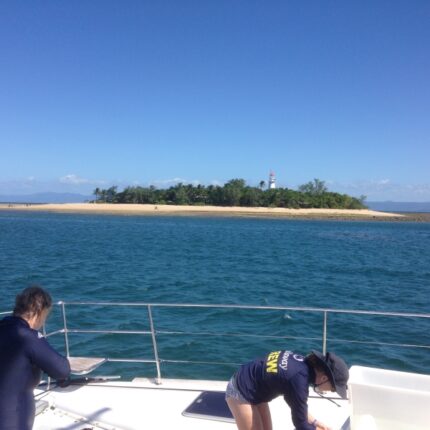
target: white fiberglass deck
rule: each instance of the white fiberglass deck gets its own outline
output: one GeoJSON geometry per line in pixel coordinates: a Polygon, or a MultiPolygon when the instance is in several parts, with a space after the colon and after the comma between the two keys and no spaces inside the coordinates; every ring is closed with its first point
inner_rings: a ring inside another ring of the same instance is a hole
{"type": "MultiPolygon", "coordinates": [[[[139,378],[131,382],[113,382],[82,385],[73,385],[66,388],[59,388],[49,392],[42,399],[52,405],[36,417],[34,430],[122,429],[127,430],[156,429],[165,429],[169,428],[193,430],[201,429],[214,430],[232,430],[236,428],[233,423],[190,417],[186,417],[181,414],[202,391],[224,391],[227,383],[222,381],[164,380],[162,385],[156,385],[151,379],[139,378]]],[[[331,426],[333,430],[340,430],[349,415],[349,404],[346,400],[336,399],[338,406],[327,400],[312,396],[309,400],[309,410],[314,416],[331,426]]],[[[290,430],[294,429],[287,404],[281,397],[270,403],[274,429],[290,430]]]]}

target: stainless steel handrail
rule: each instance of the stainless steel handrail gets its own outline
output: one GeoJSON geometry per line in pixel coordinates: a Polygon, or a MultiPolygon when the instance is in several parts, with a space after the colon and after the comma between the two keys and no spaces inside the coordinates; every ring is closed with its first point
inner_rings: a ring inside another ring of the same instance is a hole
{"type": "MultiPolygon", "coordinates": [[[[67,305],[82,305],[105,306],[120,306],[141,307],[145,306],[158,307],[166,307],[187,308],[191,307],[196,308],[206,308],[249,309],[272,310],[282,310],[299,311],[337,313],[339,313],[373,315],[390,316],[426,318],[430,318],[430,313],[408,313],[396,312],[374,311],[328,308],[306,307],[265,306],[247,305],[221,304],[207,304],[175,303],[168,303],[132,302],[93,302],[89,301],[81,302],[71,302],[73,301],[67,303],[67,305]]],[[[66,302],[58,302],[58,304],[64,303],[66,302]]]]}
{"type": "Polygon", "coordinates": [[[152,315],[151,306],[152,305],[148,305],[147,308],[150,325],[151,331],[151,335],[153,346],[155,362],[156,362],[157,376],[156,382],[157,384],[161,384],[161,378],[160,361],[159,359],[157,346],[155,332],[152,315]]]}
{"type": "MultiPolygon", "coordinates": [[[[322,351],[326,353],[328,334],[328,314],[343,314],[394,317],[417,318],[430,319],[430,314],[424,313],[411,313],[376,311],[307,307],[275,306],[236,305],[224,304],[160,303],[136,302],[105,302],[91,301],[67,302],[61,301],[56,303],[60,308],[63,321],[63,328],[47,333],[47,337],[59,334],[64,334],[64,340],[66,355],[70,357],[69,333],[96,334],[123,334],[150,335],[152,340],[154,359],[136,358],[107,358],[108,361],[115,362],[150,363],[155,364],[157,373],[156,382],[161,384],[161,363],[215,364],[224,365],[231,365],[240,363],[220,362],[206,362],[183,360],[163,359],[159,357],[157,342],[157,336],[164,335],[200,335],[209,336],[265,338],[270,339],[297,339],[317,341],[322,341],[322,351]],[[169,330],[156,330],[152,313],[153,308],[183,308],[217,309],[281,311],[293,311],[322,314],[323,319],[322,332],[322,338],[298,336],[272,335],[249,334],[245,333],[201,332],[189,332],[169,330]],[[150,330],[110,330],[69,328],[66,313],[66,306],[130,307],[145,307],[148,315],[150,330]]],[[[430,349],[430,345],[422,345],[340,339],[330,339],[330,342],[336,342],[375,345],[430,349]]],[[[3,311],[0,315],[11,313],[3,311]]]]}
{"type": "MultiPolygon", "coordinates": [[[[430,314],[407,313],[340,309],[308,307],[273,306],[234,305],[224,304],[194,304],[131,302],[118,302],[114,303],[106,302],[68,302],[67,306],[102,306],[109,307],[113,306],[128,307],[146,307],[150,325],[150,330],[90,330],[68,329],[65,317],[65,302],[60,302],[65,323],[64,330],[66,339],[68,333],[105,333],[138,334],[151,335],[153,346],[154,356],[154,360],[136,359],[109,359],[109,361],[120,361],[150,363],[155,363],[157,371],[157,376],[156,381],[161,384],[161,371],[160,362],[164,363],[217,364],[231,365],[234,363],[224,363],[192,362],[188,360],[168,360],[160,359],[156,341],[156,335],[170,335],[175,334],[217,336],[232,336],[274,338],[304,339],[304,337],[284,336],[273,336],[238,333],[187,332],[163,330],[156,331],[152,315],[152,308],[198,308],[202,309],[267,310],[292,311],[322,313],[323,319],[322,350],[326,354],[327,344],[328,320],[328,314],[343,314],[397,317],[430,318],[430,314]]],[[[430,346],[423,345],[403,344],[395,344],[383,342],[357,341],[331,339],[330,341],[349,343],[374,344],[390,346],[430,348],[430,346]]],[[[305,337],[305,339],[312,340],[321,340],[318,338],[305,337]]]]}
{"type": "Polygon", "coordinates": [[[70,356],[69,351],[68,332],[67,325],[67,321],[65,309],[65,303],[60,301],[58,304],[61,306],[61,309],[63,321],[64,339],[65,343],[66,355],[68,357],[70,356]]]}

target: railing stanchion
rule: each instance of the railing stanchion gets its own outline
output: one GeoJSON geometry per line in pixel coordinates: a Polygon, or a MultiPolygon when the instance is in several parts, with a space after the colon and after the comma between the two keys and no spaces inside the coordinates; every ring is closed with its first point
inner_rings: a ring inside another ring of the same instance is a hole
{"type": "Polygon", "coordinates": [[[149,305],[147,306],[149,319],[150,324],[151,334],[154,352],[154,357],[156,362],[157,376],[156,380],[156,384],[161,384],[161,378],[160,363],[157,346],[155,332],[152,315],[151,306],[149,305]]]}
{"type": "MultiPolygon", "coordinates": [[[[42,329],[42,333],[45,338],[46,338],[46,333],[47,335],[46,328],[46,320],[43,324],[42,329]]],[[[46,391],[49,391],[50,389],[51,378],[48,374],[47,381],[47,386],[46,391]]]]}
{"type": "Polygon", "coordinates": [[[62,311],[63,322],[64,330],[64,339],[65,343],[66,355],[68,357],[70,356],[69,351],[68,332],[67,326],[67,322],[65,308],[65,304],[64,302],[60,302],[62,311]]]}
{"type": "Polygon", "coordinates": [[[323,330],[323,340],[322,351],[324,355],[326,354],[327,340],[327,311],[324,311],[324,315],[323,330]]]}

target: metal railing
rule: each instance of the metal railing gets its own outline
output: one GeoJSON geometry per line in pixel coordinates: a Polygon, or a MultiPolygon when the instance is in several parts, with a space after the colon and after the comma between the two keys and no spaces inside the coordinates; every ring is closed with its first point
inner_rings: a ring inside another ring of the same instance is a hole
{"type": "MultiPolygon", "coordinates": [[[[107,358],[111,362],[148,363],[153,363],[156,367],[156,382],[161,384],[161,363],[189,363],[231,365],[239,363],[217,362],[200,362],[184,360],[160,359],[157,343],[157,334],[180,335],[231,336],[251,337],[256,338],[260,337],[265,338],[317,340],[322,342],[321,349],[325,355],[327,348],[329,315],[338,314],[375,316],[430,319],[430,314],[371,311],[307,307],[261,306],[217,304],[138,303],[122,302],[118,303],[100,302],[60,302],[56,303],[61,309],[63,328],[47,333],[46,337],[63,334],[66,353],[70,357],[70,349],[69,334],[74,333],[101,334],[126,334],[147,335],[151,337],[153,352],[153,359],[107,358]],[[322,334],[320,338],[268,335],[237,333],[190,332],[157,330],[154,323],[153,310],[160,308],[171,308],[184,309],[188,308],[203,309],[221,309],[301,312],[318,314],[322,316],[322,334]],[[149,330],[108,330],[69,328],[66,310],[66,306],[86,306],[121,307],[146,308],[149,324],[149,330]]],[[[354,343],[373,345],[383,345],[399,347],[425,348],[430,349],[430,345],[425,345],[342,339],[329,339],[333,342],[354,343]]]]}
{"type": "Polygon", "coordinates": [[[5,311],[7,312],[0,312],[0,316],[9,315],[13,312],[10,311],[5,311]]]}

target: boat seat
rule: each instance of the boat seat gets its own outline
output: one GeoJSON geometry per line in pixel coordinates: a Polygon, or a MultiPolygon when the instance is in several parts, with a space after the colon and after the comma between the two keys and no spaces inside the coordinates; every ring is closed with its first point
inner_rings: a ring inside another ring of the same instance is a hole
{"type": "Polygon", "coordinates": [[[68,357],[71,369],[71,373],[75,375],[85,375],[95,370],[101,365],[107,361],[107,358],[89,357],[68,357]]]}

